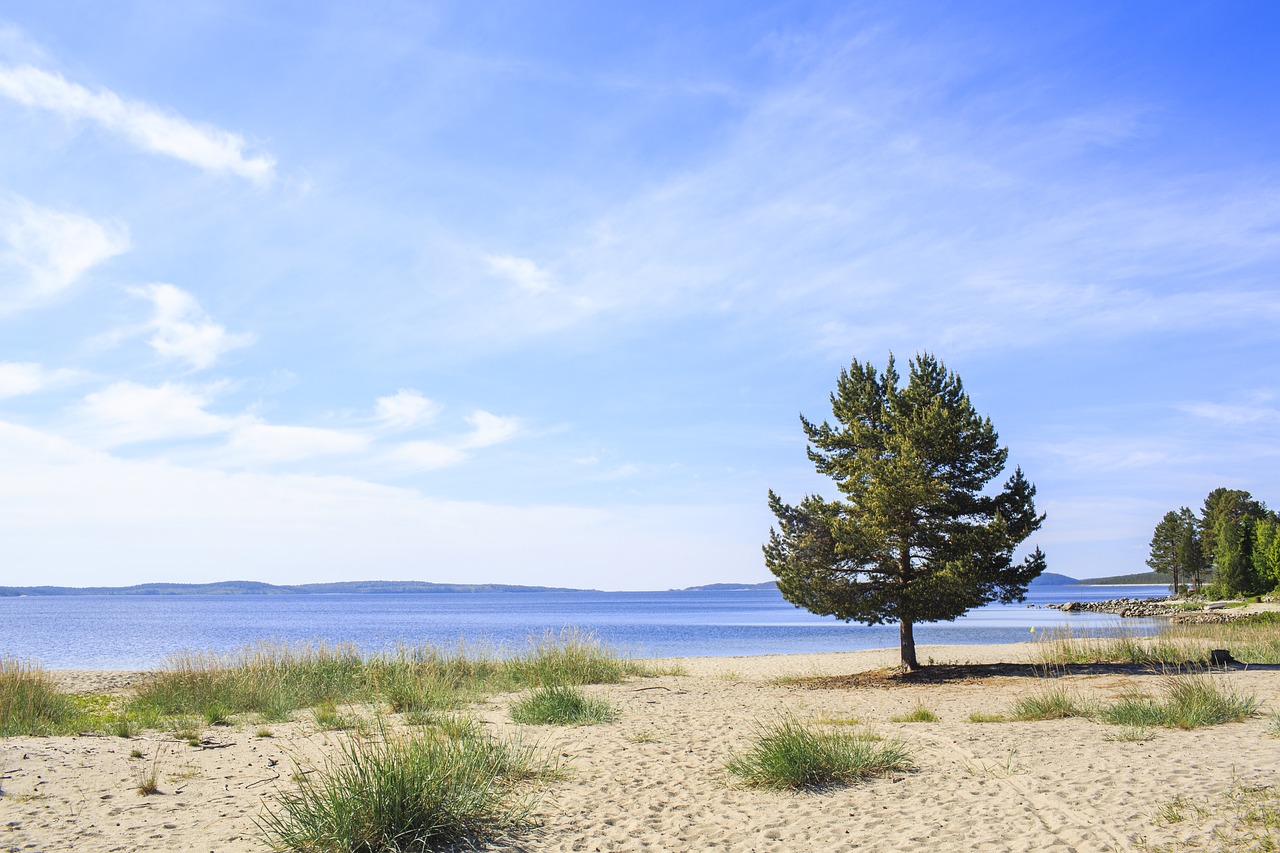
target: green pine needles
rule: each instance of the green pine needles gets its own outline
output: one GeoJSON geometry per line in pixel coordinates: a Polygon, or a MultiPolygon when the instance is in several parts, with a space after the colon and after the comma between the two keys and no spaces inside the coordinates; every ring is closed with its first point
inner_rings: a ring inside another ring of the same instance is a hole
{"type": "Polygon", "coordinates": [[[831,477],[843,497],[840,501],[809,494],[796,507],[785,503],[770,490],[768,502],[779,523],[764,547],[765,560],[786,600],[820,614],[871,624],[895,621],[899,624],[902,668],[918,669],[913,630],[915,622],[953,620],[972,608],[997,600],[1005,603],[1022,600],[1030,582],[1046,568],[1040,549],[1015,564],[1012,552],[1040,526],[1045,516],[1035,513],[1034,487],[1017,468],[996,494],[986,488],[1004,469],[1008,455],[990,421],[976,413],[958,377],[927,352],[912,360],[907,384],[901,387],[892,356],[881,376],[871,364],[854,363],[840,374],[831,402],[835,424],[815,424],[801,416],[810,458],[819,473],[831,477]]]}

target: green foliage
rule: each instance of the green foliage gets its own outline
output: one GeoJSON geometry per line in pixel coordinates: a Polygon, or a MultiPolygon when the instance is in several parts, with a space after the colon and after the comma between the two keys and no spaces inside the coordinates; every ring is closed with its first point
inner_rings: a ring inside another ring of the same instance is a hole
{"type": "Polygon", "coordinates": [[[1045,569],[1044,555],[1037,549],[1021,563],[1012,562],[1013,550],[1040,526],[1044,517],[1035,513],[1034,488],[1017,469],[997,494],[985,489],[1002,471],[1008,458],[989,419],[977,415],[959,378],[930,354],[913,358],[907,385],[901,388],[892,355],[882,376],[869,364],[854,363],[840,374],[831,402],[836,426],[800,419],[809,443],[808,455],[819,473],[831,477],[845,499],[832,501],[810,494],[797,506],[788,505],[770,490],[768,502],[778,522],[764,548],[765,560],[786,599],[817,613],[869,624],[899,622],[903,667],[916,668],[913,624],[922,621],[951,620],[984,603],[1022,601],[1029,583],[1045,569]]]}
{"type": "Polygon", "coordinates": [[[340,757],[327,763],[319,772],[300,775],[296,792],[280,794],[278,806],[262,818],[259,824],[268,845],[279,851],[382,853],[436,849],[449,844],[476,846],[526,826],[535,798],[519,789],[518,782],[552,771],[553,767],[527,749],[496,741],[472,721],[447,731],[439,728],[420,729],[401,735],[380,732],[377,737],[358,736],[342,742],[340,757]]]}
{"type": "Polygon", "coordinates": [[[534,725],[590,725],[611,722],[618,716],[616,710],[604,700],[587,696],[577,689],[569,686],[551,686],[538,688],[514,704],[511,709],[512,720],[516,723],[534,725]]]}
{"type": "Polygon", "coordinates": [[[1280,523],[1273,517],[1255,522],[1253,530],[1254,534],[1252,558],[1254,574],[1258,580],[1260,589],[1273,590],[1280,588],[1280,523]]]}
{"type": "Polygon", "coordinates": [[[913,765],[907,747],[897,740],[882,740],[866,734],[845,731],[825,732],[806,726],[793,718],[785,717],[773,723],[757,723],[754,741],[750,749],[727,762],[726,770],[750,787],[774,789],[795,789],[847,784],[859,779],[895,771],[911,769],[913,765]]]}

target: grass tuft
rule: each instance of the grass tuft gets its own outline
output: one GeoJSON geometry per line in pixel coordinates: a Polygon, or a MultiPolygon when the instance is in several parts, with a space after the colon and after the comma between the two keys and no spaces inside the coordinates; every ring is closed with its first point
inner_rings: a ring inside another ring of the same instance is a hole
{"type": "Polygon", "coordinates": [[[1011,711],[1012,719],[1020,721],[1037,721],[1094,716],[1094,709],[1080,703],[1064,688],[1054,687],[1039,693],[1021,698],[1014,705],[1011,711]]]}
{"type": "Polygon", "coordinates": [[[11,658],[0,657],[0,736],[19,735],[50,735],[74,733],[82,722],[84,716],[80,707],[71,696],[58,690],[51,679],[38,665],[11,658]]]}
{"type": "Polygon", "coordinates": [[[1003,715],[978,712],[973,712],[968,717],[968,722],[975,723],[994,723],[1005,722],[1009,719],[1003,715]]]}
{"type": "Polygon", "coordinates": [[[510,712],[512,720],[517,723],[535,725],[594,725],[613,721],[617,715],[616,710],[604,700],[587,696],[575,688],[566,686],[549,686],[535,689],[532,693],[513,704],[510,712]]]}
{"type": "Polygon", "coordinates": [[[449,733],[439,729],[418,729],[398,735],[380,731],[376,737],[358,736],[342,743],[341,755],[316,772],[298,776],[298,791],[280,795],[277,806],[262,817],[258,823],[267,843],[277,851],[416,851],[452,844],[476,846],[525,827],[536,797],[520,789],[518,782],[554,772],[554,768],[520,746],[502,743],[485,734],[472,720],[449,733]]]}
{"type": "Polygon", "coordinates": [[[1161,701],[1145,698],[1128,698],[1102,710],[1101,719],[1112,724],[1137,727],[1158,726],[1186,729],[1242,721],[1256,713],[1259,703],[1253,695],[1243,696],[1217,683],[1206,675],[1182,674],[1164,677],[1164,697],[1161,701]]]}
{"type": "Polygon", "coordinates": [[[885,741],[855,732],[825,732],[808,726],[789,716],[772,723],[758,723],[753,745],[749,750],[730,759],[725,766],[727,771],[749,787],[776,789],[801,789],[846,784],[862,778],[908,769],[913,766],[908,749],[898,740],[885,741]]]}
{"type": "Polygon", "coordinates": [[[932,711],[922,706],[918,706],[907,714],[892,717],[891,722],[908,723],[932,723],[937,722],[941,719],[932,711]]]}

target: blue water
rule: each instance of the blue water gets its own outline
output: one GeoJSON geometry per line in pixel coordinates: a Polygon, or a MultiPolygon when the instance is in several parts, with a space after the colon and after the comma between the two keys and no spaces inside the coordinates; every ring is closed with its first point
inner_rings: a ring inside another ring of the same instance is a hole
{"type": "MultiPolygon", "coordinates": [[[[592,633],[620,651],[639,656],[718,656],[825,652],[897,647],[897,625],[866,626],[814,615],[789,604],[774,589],[722,592],[620,592],[409,594],[379,595],[87,596],[0,598],[0,655],[32,660],[54,669],[143,669],[161,665],[170,654],[182,651],[229,651],[257,641],[352,643],[369,653],[425,643],[454,648],[459,642],[522,646],[529,637],[574,626],[592,633]]],[[[983,606],[952,622],[916,625],[916,644],[988,644],[1026,641],[1037,631],[1059,625],[1102,632],[1125,630],[1145,633],[1154,629],[1154,620],[1121,619],[1109,615],[1064,613],[1027,607],[1049,603],[1165,595],[1166,587],[1069,586],[1032,589],[1025,604],[983,606]]]]}

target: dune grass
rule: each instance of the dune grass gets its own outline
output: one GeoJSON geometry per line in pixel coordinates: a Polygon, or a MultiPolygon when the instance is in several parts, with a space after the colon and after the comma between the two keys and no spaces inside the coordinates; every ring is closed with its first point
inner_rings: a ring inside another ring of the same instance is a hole
{"type": "Polygon", "coordinates": [[[613,721],[618,716],[616,711],[607,701],[587,696],[573,686],[553,685],[538,688],[512,705],[510,712],[512,720],[517,723],[532,725],[559,725],[576,726],[600,724],[613,721]]]}
{"type": "Polygon", "coordinates": [[[775,789],[817,788],[851,783],[859,779],[913,768],[909,750],[899,741],[882,739],[863,733],[844,731],[827,732],[808,726],[792,717],[784,717],[776,721],[757,724],[753,743],[748,750],[731,758],[724,767],[727,771],[748,787],[775,789]]]}
{"type": "Polygon", "coordinates": [[[300,774],[296,791],[280,794],[277,804],[258,820],[265,843],[277,851],[419,851],[447,845],[476,846],[525,828],[538,792],[521,783],[537,777],[555,775],[555,766],[519,744],[502,742],[485,733],[476,721],[460,718],[450,728],[426,727],[395,735],[383,729],[370,736],[354,736],[341,742],[340,753],[313,773],[300,774]]]}
{"type": "Polygon", "coordinates": [[[85,716],[81,705],[71,696],[59,690],[48,675],[38,665],[11,658],[0,658],[0,736],[23,734],[47,735],[66,734],[76,731],[83,722],[85,716]]]}
{"type": "Polygon", "coordinates": [[[910,723],[931,723],[938,722],[940,719],[937,714],[929,709],[922,706],[918,706],[907,714],[891,717],[891,722],[910,723]]]}
{"type": "Polygon", "coordinates": [[[1101,662],[1124,663],[1153,666],[1208,666],[1211,649],[1228,649],[1235,659],[1243,663],[1280,664],[1280,612],[1263,612],[1249,615],[1227,623],[1192,625],[1162,625],[1152,636],[1143,636],[1128,631],[1111,637],[1100,633],[1059,628],[1041,633],[1032,661],[1045,666],[1101,662]]]}
{"type": "Polygon", "coordinates": [[[1010,717],[1017,721],[1035,721],[1052,720],[1079,717],[1091,717],[1095,715],[1094,709],[1076,699],[1071,693],[1061,686],[1053,686],[1017,700],[1011,710],[1010,717]]]}
{"type": "Polygon", "coordinates": [[[330,709],[345,705],[382,702],[414,723],[429,722],[442,714],[494,693],[527,689],[617,682],[659,672],[620,656],[590,635],[571,630],[533,638],[523,650],[461,646],[449,652],[433,646],[404,647],[389,654],[362,656],[353,646],[256,644],[231,654],[185,653],[173,656],[155,677],[139,688],[127,703],[116,697],[72,695],[59,691],[53,681],[36,665],[0,657],[0,736],[23,734],[51,735],[91,732],[131,737],[144,730],[173,730],[183,739],[198,740],[198,728],[248,722],[255,724],[284,722],[303,709],[317,709],[310,715],[322,728],[346,728],[351,721],[338,719],[330,709]]]}
{"type": "Polygon", "coordinates": [[[1099,715],[1103,721],[1118,725],[1142,728],[1153,726],[1187,729],[1243,721],[1257,712],[1259,703],[1253,695],[1241,695],[1214,681],[1211,676],[1182,673],[1163,677],[1164,698],[1160,700],[1142,697],[1128,698],[1102,709],[1099,715]]]}

